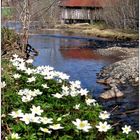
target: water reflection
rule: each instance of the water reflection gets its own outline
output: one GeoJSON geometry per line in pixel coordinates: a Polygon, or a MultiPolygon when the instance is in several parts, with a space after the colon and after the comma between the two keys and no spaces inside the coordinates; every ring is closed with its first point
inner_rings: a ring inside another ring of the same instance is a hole
{"type": "Polygon", "coordinates": [[[92,47],[92,44],[89,44],[89,42],[85,40],[78,40],[74,39],[72,40],[61,38],[52,38],[45,36],[44,36],[35,35],[30,38],[29,42],[33,47],[39,51],[39,55],[35,58],[34,64],[35,66],[42,65],[48,65],[52,66],[57,70],[64,72],[70,75],[71,76],[70,80],[79,80],[82,82],[82,86],[89,89],[90,90],[94,91],[93,94],[98,97],[100,92],[104,91],[104,86],[96,83],[96,73],[98,73],[102,67],[107,65],[117,60],[113,59],[115,58],[110,59],[109,57],[105,57],[98,54],[93,51],[93,50],[86,46],[88,46],[92,47]]]}

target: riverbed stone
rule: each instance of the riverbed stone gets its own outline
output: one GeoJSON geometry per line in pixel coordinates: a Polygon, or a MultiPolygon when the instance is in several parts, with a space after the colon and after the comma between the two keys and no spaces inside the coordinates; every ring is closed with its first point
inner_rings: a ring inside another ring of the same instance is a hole
{"type": "Polygon", "coordinates": [[[103,82],[103,79],[108,79],[106,83],[108,84],[112,83],[121,84],[119,83],[123,84],[127,82],[131,82],[130,83],[138,81],[139,74],[138,57],[131,57],[133,58],[128,58],[114,63],[108,66],[103,68],[100,73],[99,76],[100,77],[101,75],[102,79],[103,82]]]}
{"type": "Polygon", "coordinates": [[[117,98],[120,97],[124,96],[124,93],[120,91],[117,87],[115,87],[111,88],[111,89],[106,91],[100,95],[101,98],[106,99],[116,98],[117,96],[117,98]]]}

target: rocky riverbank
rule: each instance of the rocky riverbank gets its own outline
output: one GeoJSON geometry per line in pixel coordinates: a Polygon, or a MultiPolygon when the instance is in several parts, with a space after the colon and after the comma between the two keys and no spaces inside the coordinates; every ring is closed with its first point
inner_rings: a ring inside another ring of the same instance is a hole
{"type": "Polygon", "coordinates": [[[138,49],[136,48],[125,48],[116,47],[112,48],[102,49],[97,50],[100,54],[105,55],[114,55],[118,56],[121,60],[103,68],[97,76],[98,78],[97,82],[100,83],[108,85],[110,88],[109,90],[103,93],[99,96],[105,99],[108,99],[116,97],[120,97],[124,96],[124,93],[119,89],[123,90],[119,87],[122,87],[122,85],[125,85],[126,87],[131,85],[133,87],[138,87],[139,81],[139,73],[138,56],[138,49]]]}

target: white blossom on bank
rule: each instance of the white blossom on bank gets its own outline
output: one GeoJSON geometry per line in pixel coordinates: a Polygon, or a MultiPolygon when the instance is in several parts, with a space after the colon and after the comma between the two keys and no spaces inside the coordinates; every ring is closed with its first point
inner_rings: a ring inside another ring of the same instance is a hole
{"type": "Polygon", "coordinates": [[[19,74],[15,74],[12,76],[16,79],[18,79],[22,76],[19,74]]]}
{"type": "Polygon", "coordinates": [[[54,94],[51,95],[53,96],[60,99],[61,97],[62,99],[63,95],[58,93],[54,94]]]}
{"type": "Polygon", "coordinates": [[[83,132],[88,132],[90,128],[91,129],[92,128],[90,124],[90,122],[89,124],[87,120],[85,120],[81,121],[80,119],[76,119],[76,121],[72,121],[72,122],[77,128],[77,129],[85,131],[83,132]]]}
{"type": "Polygon", "coordinates": [[[32,78],[28,78],[27,82],[30,83],[35,81],[37,79],[34,77],[30,77],[32,78]]]}
{"type": "Polygon", "coordinates": [[[33,98],[33,97],[29,95],[25,95],[27,96],[22,96],[21,100],[22,98],[22,102],[28,102],[34,99],[33,98]]]}
{"type": "Polygon", "coordinates": [[[131,130],[131,126],[124,125],[126,126],[122,127],[123,132],[121,133],[129,134],[129,132],[133,131],[131,130]]]}
{"type": "Polygon", "coordinates": [[[95,105],[96,101],[95,99],[86,98],[85,101],[88,106],[95,105]]]}
{"type": "Polygon", "coordinates": [[[61,126],[61,124],[52,124],[54,125],[50,125],[49,128],[55,130],[63,129],[64,127],[61,126]]]}
{"type": "Polygon", "coordinates": [[[9,115],[13,117],[13,118],[22,117],[23,115],[22,110],[18,110],[16,111],[12,111],[9,115]]]}
{"type": "Polygon", "coordinates": [[[42,86],[43,88],[48,89],[49,88],[47,84],[42,84],[42,86]]]}
{"type": "Polygon", "coordinates": [[[18,58],[19,56],[16,54],[12,55],[14,58],[18,58]]]}
{"type": "Polygon", "coordinates": [[[29,59],[25,61],[27,62],[25,63],[29,63],[29,64],[33,63],[33,59],[29,59]]]}
{"type": "Polygon", "coordinates": [[[99,122],[98,126],[97,124],[96,127],[97,129],[98,127],[98,131],[101,132],[107,132],[110,128],[111,130],[111,126],[108,124],[107,124],[106,120],[103,124],[103,122],[99,122]]]}
{"type": "Polygon", "coordinates": [[[87,96],[87,95],[89,91],[86,89],[80,89],[79,94],[82,96],[87,96]]]}
{"type": "Polygon", "coordinates": [[[52,124],[53,123],[53,119],[52,118],[42,117],[41,118],[41,122],[44,124],[52,124]]]}
{"type": "Polygon", "coordinates": [[[79,110],[80,106],[80,104],[76,104],[73,108],[77,110],[79,110]]]}
{"type": "Polygon", "coordinates": [[[18,133],[12,133],[10,137],[12,138],[10,139],[20,139],[21,138],[18,133]]]}
{"type": "Polygon", "coordinates": [[[101,113],[100,111],[99,118],[103,120],[110,118],[110,113],[109,113],[106,111],[102,111],[101,113]]]}
{"type": "Polygon", "coordinates": [[[64,80],[68,80],[70,76],[67,75],[67,74],[60,72],[55,72],[56,76],[61,79],[64,80]]]}
{"type": "Polygon", "coordinates": [[[81,82],[77,80],[78,81],[70,81],[71,87],[71,89],[74,88],[80,89],[81,87],[81,82]]]}
{"type": "Polygon", "coordinates": [[[33,114],[29,114],[27,113],[23,115],[20,119],[22,121],[26,124],[28,125],[31,121],[32,123],[32,118],[35,116],[33,114]]]}
{"type": "Polygon", "coordinates": [[[1,88],[7,87],[6,86],[6,84],[4,80],[2,83],[1,81],[1,88]]]}
{"type": "Polygon", "coordinates": [[[34,97],[35,97],[42,94],[42,92],[38,89],[34,89],[33,91],[28,89],[20,89],[22,90],[18,90],[20,91],[16,94],[20,95],[23,102],[28,102],[34,99],[34,97]]]}
{"type": "Polygon", "coordinates": [[[27,68],[25,71],[26,74],[29,75],[33,74],[34,70],[30,68],[27,68]]]}
{"type": "Polygon", "coordinates": [[[40,130],[43,132],[51,134],[52,131],[47,128],[44,128],[40,127],[40,130]]]}
{"type": "Polygon", "coordinates": [[[62,119],[60,116],[57,120],[57,121],[61,121],[62,119]]]}
{"type": "Polygon", "coordinates": [[[42,115],[40,114],[44,112],[41,108],[42,107],[38,106],[37,107],[33,105],[31,109],[30,109],[32,112],[32,114],[42,115]]]}

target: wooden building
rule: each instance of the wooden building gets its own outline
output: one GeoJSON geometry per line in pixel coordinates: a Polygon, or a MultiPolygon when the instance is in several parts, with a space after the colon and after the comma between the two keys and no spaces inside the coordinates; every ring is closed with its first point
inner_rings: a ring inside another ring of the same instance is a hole
{"type": "Polygon", "coordinates": [[[106,6],[107,6],[107,0],[61,0],[60,4],[61,12],[61,19],[63,23],[93,23],[95,21],[102,20],[101,17],[102,13],[102,9],[106,6]]]}

